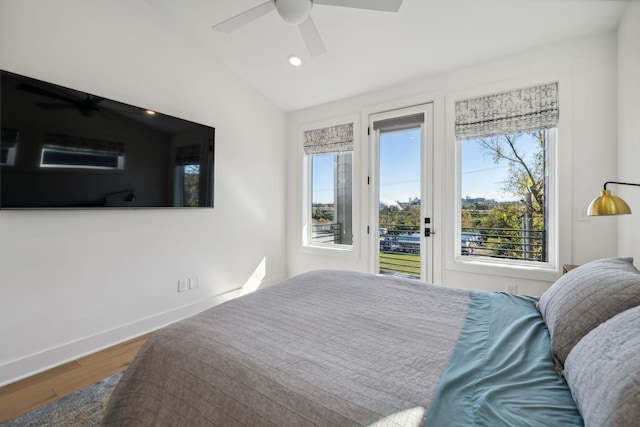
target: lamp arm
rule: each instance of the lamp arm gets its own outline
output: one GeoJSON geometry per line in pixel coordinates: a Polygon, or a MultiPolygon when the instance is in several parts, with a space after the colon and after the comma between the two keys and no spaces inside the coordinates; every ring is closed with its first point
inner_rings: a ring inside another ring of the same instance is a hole
{"type": "Polygon", "coordinates": [[[604,183],[604,190],[607,190],[607,185],[610,184],[624,185],[633,186],[639,186],[640,188],[640,184],[630,183],[614,181],[608,181],[604,183]]]}

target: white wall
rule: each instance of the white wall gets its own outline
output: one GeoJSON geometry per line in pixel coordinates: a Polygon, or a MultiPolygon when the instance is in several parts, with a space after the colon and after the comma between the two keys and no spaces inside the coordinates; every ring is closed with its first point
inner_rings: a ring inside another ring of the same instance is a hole
{"type": "MultiPolygon", "coordinates": [[[[623,182],[640,183],[640,170],[639,166],[640,156],[640,26],[640,3],[630,2],[618,30],[618,157],[618,172],[615,179],[623,182]]],[[[621,256],[634,256],[636,267],[640,262],[640,188],[613,185],[609,188],[616,194],[624,198],[629,204],[634,214],[619,218],[618,236],[619,242],[618,251],[621,256]]]]}
{"type": "Polygon", "coordinates": [[[244,291],[285,278],[285,163],[286,115],[204,52],[199,50],[146,2],[82,0],[58,0],[54,2],[34,0],[4,1],[0,2],[0,68],[216,127],[215,208],[198,210],[124,210],[0,211],[0,385],[152,329],[196,312],[237,294],[235,290],[246,285],[244,291]],[[177,294],[177,279],[200,276],[200,288],[177,294]]]}
{"type": "Polygon", "coordinates": [[[591,168],[597,164],[605,176],[615,174],[616,158],[615,145],[616,123],[616,33],[609,33],[531,51],[422,79],[333,103],[291,113],[288,118],[288,186],[287,190],[288,238],[288,266],[290,275],[316,268],[342,268],[363,271],[369,271],[366,230],[369,203],[366,183],[368,155],[366,130],[369,114],[429,102],[434,103],[435,211],[433,227],[439,233],[434,236],[435,247],[441,248],[434,254],[434,283],[503,291],[507,282],[517,284],[520,293],[540,295],[559,274],[563,263],[581,263],[603,257],[616,255],[615,220],[581,217],[592,198],[596,196],[602,184],[602,176],[594,176],[591,168]],[[454,223],[453,175],[455,156],[451,155],[452,112],[446,105],[460,94],[474,90],[493,92],[500,88],[506,90],[555,80],[560,80],[559,173],[561,187],[559,229],[561,240],[560,255],[555,271],[530,273],[510,269],[460,268],[453,260],[454,223]],[[354,209],[360,224],[355,226],[354,250],[353,254],[305,251],[301,243],[302,152],[300,148],[300,129],[307,124],[353,114],[360,115],[361,132],[355,143],[355,179],[354,190],[359,204],[354,209]]]}

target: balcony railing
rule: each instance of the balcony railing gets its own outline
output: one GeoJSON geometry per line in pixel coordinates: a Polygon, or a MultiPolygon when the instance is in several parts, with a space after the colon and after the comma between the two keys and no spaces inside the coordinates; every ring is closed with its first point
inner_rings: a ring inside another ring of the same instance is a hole
{"type": "Polygon", "coordinates": [[[495,228],[463,228],[462,232],[461,251],[462,255],[471,255],[514,260],[533,261],[546,261],[546,243],[545,238],[546,234],[543,230],[523,229],[495,228]]]}
{"type": "MultiPolygon", "coordinates": [[[[528,229],[463,228],[461,235],[461,255],[487,257],[505,259],[531,261],[546,261],[546,244],[544,231],[528,229]]],[[[379,272],[383,274],[391,274],[419,278],[421,265],[420,258],[420,243],[421,239],[419,226],[395,225],[379,228],[379,272]]],[[[312,242],[323,244],[340,244],[341,223],[317,223],[312,225],[312,242]]]]}
{"type": "MultiPolygon", "coordinates": [[[[546,251],[545,232],[541,230],[526,229],[488,228],[463,228],[461,235],[461,254],[467,256],[475,256],[526,261],[546,261],[546,251]]],[[[419,278],[421,265],[420,258],[420,226],[403,226],[395,225],[380,228],[379,243],[379,269],[381,274],[393,274],[419,278]]]]}
{"type": "Polygon", "coordinates": [[[341,243],[341,223],[313,223],[312,226],[312,234],[311,239],[312,243],[327,244],[337,244],[341,243]]]}
{"type": "Polygon", "coordinates": [[[379,253],[379,273],[386,274],[400,275],[415,278],[420,278],[420,227],[407,225],[393,225],[380,228],[379,253]]]}

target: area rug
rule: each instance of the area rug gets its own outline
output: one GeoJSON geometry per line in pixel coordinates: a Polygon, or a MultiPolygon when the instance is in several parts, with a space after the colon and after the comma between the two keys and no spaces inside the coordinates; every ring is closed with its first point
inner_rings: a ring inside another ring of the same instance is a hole
{"type": "Polygon", "coordinates": [[[24,415],[0,426],[5,427],[22,427],[31,426],[62,427],[99,426],[110,395],[123,374],[120,372],[74,393],[24,415]]]}

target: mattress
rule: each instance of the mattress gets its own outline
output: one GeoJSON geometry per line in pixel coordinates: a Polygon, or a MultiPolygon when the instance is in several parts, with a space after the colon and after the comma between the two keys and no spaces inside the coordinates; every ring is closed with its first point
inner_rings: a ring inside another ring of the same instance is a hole
{"type": "Polygon", "coordinates": [[[403,278],[344,271],[320,270],[304,274],[228,302],[160,330],[151,337],[128,368],[109,401],[103,424],[110,426],[236,426],[416,426],[583,425],[567,385],[555,374],[548,332],[535,305],[535,298],[446,287],[403,278]]]}

